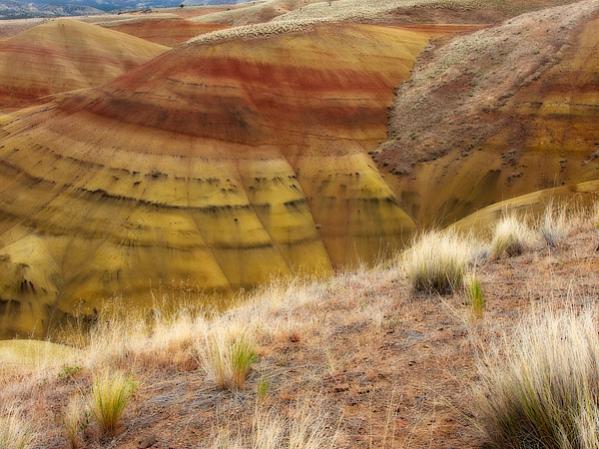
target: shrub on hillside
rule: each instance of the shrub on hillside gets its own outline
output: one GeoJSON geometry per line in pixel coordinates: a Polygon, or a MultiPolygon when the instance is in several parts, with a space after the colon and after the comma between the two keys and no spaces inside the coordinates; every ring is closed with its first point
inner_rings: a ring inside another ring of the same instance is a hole
{"type": "Polygon", "coordinates": [[[446,232],[432,231],[421,236],[410,249],[404,253],[403,262],[407,276],[414,290],[430,293],[448,294],[463,285],[464,276],[473,257],[473,248],[469,241],[452,232],[446,232]]]}
{"type": "Polygon", "coordinates": [[[479,370],[482,384],[476,393],[478,426],[492,447],[504,449],[597,449],[599,445],[599,340],[596,316],[590,312],[577,316],[574,312],[541,314],[525,322],[518,327],[514,335],[506,336],[497,349],[489,351],[480,361],[479,370]]]}

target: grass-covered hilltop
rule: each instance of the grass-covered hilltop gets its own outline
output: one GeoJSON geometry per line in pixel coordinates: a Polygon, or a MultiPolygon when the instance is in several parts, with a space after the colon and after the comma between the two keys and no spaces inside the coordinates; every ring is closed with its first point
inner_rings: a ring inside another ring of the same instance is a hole
{"type": "Polygon", "coordinates": [[[599,0],[329,0],[265,0],[152,9],[144,5],[122,12],[54,19],[0,20],[0,449],[599,449],[599,0]]]}

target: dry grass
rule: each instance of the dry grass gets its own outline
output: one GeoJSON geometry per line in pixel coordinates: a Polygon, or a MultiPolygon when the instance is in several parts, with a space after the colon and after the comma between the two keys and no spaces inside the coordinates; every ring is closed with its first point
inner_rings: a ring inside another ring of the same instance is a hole
{"type": "Polygon", "coordinates": [[[547,245],[553,248],[560,246],[566,239],[572,227],[572,217],[568,217],[568,210],[564,207],[557,207],[552,203],[550,203],[540,221],[538,228],[541,235],[544,239],[547,245]]]}
{"type": "Polygon", "coordinates": [[[132,379],[120,372],[113,373],[105,372],[96,376],[93,382],[90,400],[90,405],[91,411],[99,426],[102,431],[110,434],[116,431],[122,416],[127,406],[135,391],[136,387],[132,379]]]}
{"type": "Polygon", "coordinates": [[[33,448],[37,440],[37,436],[34,428],[21,417],[20,411],[13,407],[10,407],[0,411],[0,449],[28,449],[33,448]]]}
{"type": "Polygon", "coordinates": [[[504,256],[512,257],[522,254],[525,250],[533,245],[534,241],[534,233],[527,225],[525,219],[521,218],[514,214],[501,218],[495,227],[491,244],[491,252],[494,257],[498,258],[504,256]]]}
{"type": "Polygon", "coordinates": [[[327,23],[326,19],[313,19],[311,20],[293,20],[241,26],[228,29],[209,32],[193,38],[188,41],[187,44],[201,44],[203,45],[217,43],[237,39],[261,39],[275,37],[284,34],[306,32],[316,25],[327,23]]]}
{"type": "Polygon", "coordinates": [[[599,445],[599,434],[596,427],[599,422],[599,343],[597,316],[589,311],[579,315],[571,311],[558,313],[552,312],[536,315],[522,323],[512,335],[506,335],[497,349],[490,349],[480,361],[479,368],[482,386],[477,392],[477,418],[484,437],[493,447],[507,449],[596,449],[599,445]]]}
{"type": "Polygon", "coordinates": [[[257,410],[253,420],[252,431],[248,434],[244,435],[239,432],[223,431],[215,437],[212,447],[214,449],[320,449],[331,448],[336,437],[335,432],[327,429],[325,425],[327,421],[322,411],[317,407],[312,411],[313,406],[307,403],[296,407],[291,416],[285,418],[275,411],[269,411],[257,410]]]}
{"type": "Polygon", "coordinates": [[[80,446],[80,434],[86,427],[89,421],[89,412],[88,405],[84,399],[79,395],[74,395],[69,401],[63,413],[63,421],[66,437],[72,449],[76,448],[80,446]]]}
{"type": "Polygon", "coordinates": [[[417,291],[431,293],[448,294],[461,287],[469,265],[472,261],[474,254],[473,246],[469,239],[464,238],[453,232],[445,232],[433,231],[423,235],[409,250],[404,253],[403,260],[403,266],[412,287],[417,291]]]}

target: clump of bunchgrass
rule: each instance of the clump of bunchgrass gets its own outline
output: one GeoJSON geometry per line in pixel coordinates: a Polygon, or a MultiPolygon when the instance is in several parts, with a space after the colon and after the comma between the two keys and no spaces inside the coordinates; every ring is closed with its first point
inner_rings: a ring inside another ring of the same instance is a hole
{"type": "Polygon", "coordinates": [[[534,239],[533,233],[522,218],[513,214],[504,217],[499,220],[495,227],[491,244],[491,252],[493,256],[497,258],[505,255],[511,257],[521,255],[527,248],[531,246],[534,239]]]}
{"type": "Polygon", "coordinates": [[[478,367],[482,384],[476,392],[476,413],[477,425],[491,447],[505,449],[597,449],[599,442],[598,424],[599,420],[599,339],[596,315],[588,311],[579,315],[571,311],[557,313],[549,312],[524,321],[512,335],[507,335],[481,358],[478,367]]]}
{"type": "Polygon", "coordinates": [[[540,221],[538,229],[548,246],[554,248],[560,246],[567,237],[571,229],[571,227],[565,207],[559,208],[555,207],[552,203],[546,209],[540,221]]]}
{"type": "Polygon", "coordinates": [[[0,410],[0,449],[30,449],[34,447],[37,439],[37,435],[32,425],[25,421],[18,410],[14,406],[0,410]]]}
{"type": "Polygon", "coordinates": [[[136,383],[129,377],[121,372],[112,373],[104,372],[94,378],[91,391],[90,406],[91,411],[101,430],[106,433],[114,433],[118,426],[121,418],[136,389],[136,383]]]}
{"type": "Polygon", "coordinates": [[[480,280],[476,275],[472,274],[466,276],[464,284],[466,294],[472,315],[476,319],[482,319],[485,311],[486,303],[480,280]]]}
{"type": "Polygon", "coordinates": [[[212,330],[197,346],[198,361],[205,371],[217,384],[222,389],[238,390],[244,388],[247,377],[257,359],[257,355],[254,342],[243,332],[237,335],[221,330],[212,330]]]}
{"type": "Polygon", "coordinates": [[[420,237],[411,248],[404,253],[403,265],[410,283],[415,291],[430,293],[449,294],[463,285],[463,280],[473,256],[473,245],[469,239],[449,231],[445,232],[431,231],[420,237]]]}

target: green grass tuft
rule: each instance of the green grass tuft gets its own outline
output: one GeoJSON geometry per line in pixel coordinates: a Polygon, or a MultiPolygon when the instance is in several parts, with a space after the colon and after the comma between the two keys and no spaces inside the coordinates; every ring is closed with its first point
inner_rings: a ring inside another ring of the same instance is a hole
{"type": "Polygon", "coordinates": [[[469,304],[471,308],[472,316],[477,319],[481,319],[483,318],[486,306],[486,299],[485,299],[480,280],[475,275],[471,275],[466,277],[465,284],[465,289],[469,304]]]}
{"type": "Polygon", "coordinates": [[[257,355],[253,343],[248,340],[244,335],[235,340],[230,347],[230,354],[233,376],[232,381],[235,388],[242,389],[253,364],[257,361],[257,355]]]}
{"type": "Polygon", "coordinates": [[[103,373],[93,379],[90,403],[91,411],[102,431],[106,433],[114,433],[116,430],[124,411],[136,389],[135,382],[129,377],[120,372],[114,373],[103,373]]]}

